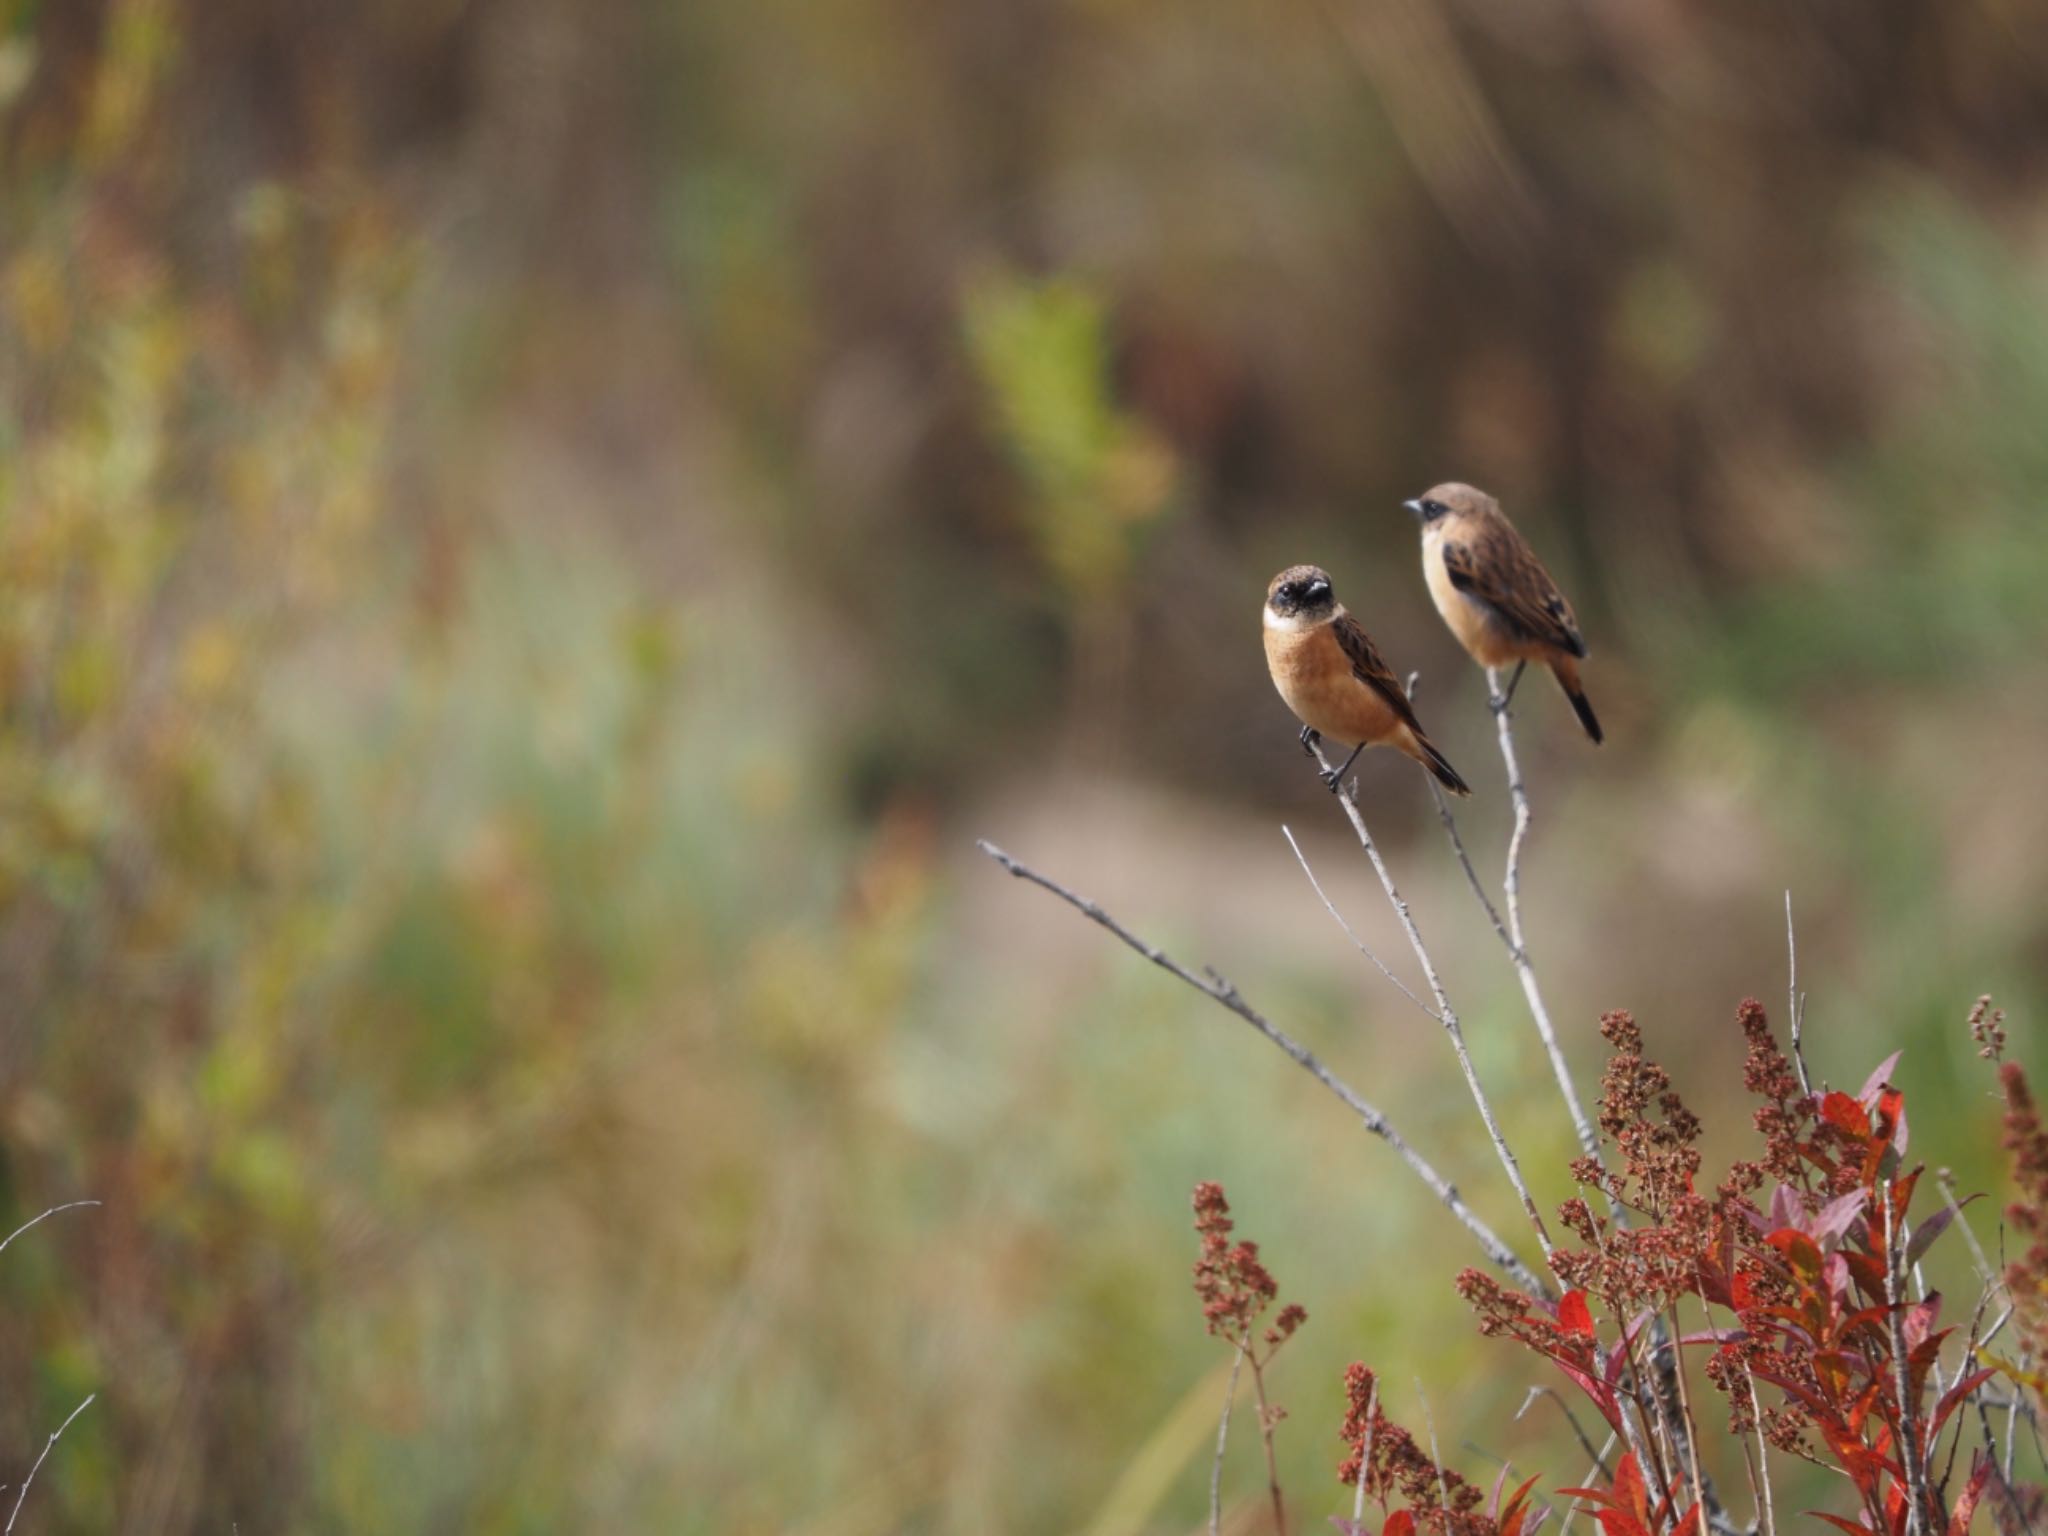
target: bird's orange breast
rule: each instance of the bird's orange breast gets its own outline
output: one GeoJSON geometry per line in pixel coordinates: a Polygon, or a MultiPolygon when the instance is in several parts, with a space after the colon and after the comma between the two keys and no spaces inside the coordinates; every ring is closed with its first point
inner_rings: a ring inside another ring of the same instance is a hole
{"type": "Polygon", "coordinates": [[[1284,700],[1301,721],[1332,740],[1354,744],[1381,741],[1401,724],[1393,709],[1379,693],[1358,679],[1328,623],[1305,629],[1281,629],[1268,624],[1263,635],[1272,679],[1284,700]]]}

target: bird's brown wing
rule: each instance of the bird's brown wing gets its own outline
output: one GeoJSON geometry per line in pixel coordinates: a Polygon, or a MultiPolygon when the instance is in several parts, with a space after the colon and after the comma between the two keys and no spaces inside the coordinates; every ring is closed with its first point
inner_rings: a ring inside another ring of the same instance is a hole
{"type": "Polygon", "coordinates": [[[1384,697],[1400,719],[1420,732],[1419,723],[1400,681],[1388,666],[1363,628],[1347,614],[1339,614],[1332,622],[1332,631],[1356,678],[1384,697]]]}
{"type": "Polygon", "coordinates": [[[1495,522],[1465,540],[1446,540],[1442,553],[1453,587],[1484,602],[1525,639],[1553,644],[1580,658],[1588,654],[1572,609],[1525,540],[1513,528],[1495,522]]]}

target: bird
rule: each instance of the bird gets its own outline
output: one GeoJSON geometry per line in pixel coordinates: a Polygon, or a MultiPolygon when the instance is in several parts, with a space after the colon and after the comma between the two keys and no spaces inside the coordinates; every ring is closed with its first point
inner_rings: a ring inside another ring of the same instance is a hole
{"type": "Polygon", "coordinates": [[[1313,565],[1295,565],[1277,574],[1269,585],[1263,620],[1264,644],[1272,680],[1284,701],[1304,725],[1300,735],[1303,750],[1312,753],[1321,736],[1355,745],[1341,768],[1322,771],[1325,784],[1334,793],[1365,746],[1390,745],[1424,766],[1444,787],[1461,796],[1470,794],[1469,786],[1424,732],[1407,695],[1363,628],[1337,601],[1327,572],[1313,565]]]}
{"type": "Polygon", "coordinates": [[[1491,669],[1517,663],[1514,675],[1495,709],[1504,710],[1530,661],[1548,665],[1588,736],[1596,745],[1604,740],[1603,730],[1581,685],[1579,663],[1589,653],[1571,606],[1521,533],[1513,526],[1494,497],[1469,485],[1453,482],[1440,485],[1404,504],[1420,523],[1424,574],[1436,608],[1462,646],[1482,666],[1491,669]]]}

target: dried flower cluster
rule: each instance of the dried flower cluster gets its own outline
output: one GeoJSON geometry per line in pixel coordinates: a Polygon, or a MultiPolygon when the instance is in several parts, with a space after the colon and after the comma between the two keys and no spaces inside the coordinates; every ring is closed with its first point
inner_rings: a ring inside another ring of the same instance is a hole
{"type": "MultiPolygon", "coordinates": [[[[1730,1430],[1845,1472],[1863,1502],[1861,1532],[1938,1531],[1973,1508],[1991,1471],[1987,1461],[1970,1470],[1951,1507],[1949,1471],[1935,1467],[1935,1445],[1954,1413],[1992,1373],[1979,1369],[1931,1393],[1938,1353],[1951,1331],[1938,1328],[1939,1294],[1912,1301],[1902,1280],[1955,1215],[1946,1209],[1913,1226],[1909,1208],[1921,1169],[1904,1167],[1907,1132],[1904,1096],[1888,1081],[1897,1057],[1880,1064],[1859,1094],[1805,1092],[1771,1034],[1764,1008],[1750,999],[1736,1018],[1747,1045],[1745,1086],[1763,1102],[1754,1115],[1762,1155],[1734,1166],[1709,1198],[1697,1193],[1699,1124],[1643,1049],[1640,1027],[1625,1012],[1606,1015],[1601,1028],[1614,1051],[1601,1085],[1600,1126],[1619,1154],[1618,1174],[1585,1157],[1573,1166],[1580,1181],[1642,1219],[1633,1227],[1600,1217],[1584,1197],[1565,1202],[1559,1219],[1583,1246],[1551,1256],[1567,1294],[1553,1306],[1468,1269],[1458,1283],[1484,1334],[1509,1337],[1557,1365],[1632,1449],[1601,1516],[1661,1532],[1691,1520],[1687,1443],[1699,1430],[1670,1378],[1683,1370],[1647,1338],[1660,1314],[1682,1347],[1714,1347],[1704,1372],[1728,1401],[1730,1430]],[[1678,1336],[1679,1303],[1726,1311],[1730,1325],[1678,1336]]],[[[2023,1190],[2036,1194],[2036,1246],[2014,1271],[2048,1301],[2048,1136],[2008,1067],[2008,1135],[2023,1190]]]]}
{"type": "Polygon", "coordinates": [[[2048,1355],[2048,1133],[2022,1068],[2016,1062],[2003,1064],[1999,1074],[2006,1101],[2003,1144],[2010,1158],[2017,1197],[2006,1209],[2006,1217],[2014,1231],[2028,1241],[2026,1253],[2006,1267],[2005,1278],[2029,1348],[2036,1361],[2048,1355]]]}
{"type": "MultiPolygon", "coordinates": [[[[1207,1180],[1194,1186],[1195,1228],[1202,1244],[1194,1268],[1194,1284],[1210,1334],[1238,1341],[1247,1340],[1252,1326],[1278,1294],[1277,1284],[1259,1257],[1257,1243],[1246,1240],[1231,1244],[1230,1235],[1235,1228],[1221,1184],[1207,1180]]],[[[1292,1336],[1308,1315],[1303,1307],[1289,1303],[1262,1336],[1266,1345],[1275,1346],[1292,1336]]]]}
{"type": "MultiPolygon", "coordinates": [[[[1563,1203],[1558,1216],[1577,1244],[1556,1249],[1549,1262],[1566,1290],[1558,1300],[1529,1296],[1474,1268],[1456,1280],[1484,1335],[1511,1339],[1553,1364],[1593,1406],[1620,1445],[1605,1487],[1557,1489],[1589,1503],[1605,1536],[1703,1536],[1709,1521],[1731,1530],[1698,1468],[1700,1425],[1686,1383],[1689,1356],[1720,1394],[1752,1483],[1769,1477],[1766,1446],[1842,1473],[1861,1503],[1855,1519],[1819,1515],[1854,1536],[1966,1536],[1979,1503],[1989,1500],[2002,1536],[2032,1536],[2048,1496],[2004,1474],[1988,1452],[1960,1458],[1964,1410],[1999,1368],[2033,1393],[2048,1393],[2048,1377],[1981,1349],[1982,1305],[1959,1344],[1963,1365],[1944,1377],[1939,1355],[1959,1329],[1941,1326],[1942,1297],[1911,1285],[1924,1254],[1961,1212],[1953,1203],[1917,1219],[1911,1205],[1923,1168],[1907,1165],[1906,1097],[1891,1081],[1897,1055],[1879,1064],[1858,1093],[1806,1090],[1754,999],[1737,1011],[1759,1150],[1701,1193],[1700,1128],[1627,1012],[1608,1013],[1600,1025],[1612,1052],[1600,1085],[1599,1126],[1613,1153],[1571,1165],[1585,1192],[1563,1203]],[[1707,1327],[1681,1327],[1681,1309],[1705,1316],[1707,1327]]],[[[1530,1536],[1549,1510],[1529,1502],[1534,1477],[1508,1495],[1505,1471],[1489,1499],[1387,1415],[1374,1372],[1357,1362],[1348,1367],[1339,1479],[1388,1510],[1376,1536],[1530,1536]]],[[[2018,1065],[2004,1064],[2005,1138],[2018,1194],[2006,1217],[2028,1248],[2004,1273],[2029,1354],[2048,1358],[2048,1128],[2018,1065]]],[[[1235,1241],[1222,1189],[1210,1183],[1196,1188],[1197,1287],[1211,1331],[1236,1342],[1256,1369],[1299,1323],[1299,1308],[1284,1309],[1257,1352],[1252,1333],[1278,1291],[1252,1243],[1235,1241]]],[[[2003,1018],[1984,998],[1969,1015],[1971,1037],[1990,1059],[2004,1048],[2003,1018]]],[[[1346,1536],[1375,1536],[1362,1522],[1335,1520],[1346,1536]]]]}
{"type": "Polygon", "coordinates": [[[1339,1482],[1352,1486],[1364,1475],[1367,1495],[1385,1505],[1398,1496],[1412,1510],[1415,1521],[1425,1529],[1471,1536],[1494,1530],[1494,1522],[1473,1513],[1484,1497],[1481,1491],[1452,1469],[1439,1465],[1406,1429],[1395,1423],[1377,1403],[1374,1372],[1356,1361],[1346,1370],[1347,1411],[1339,1433],[1348,1453],[1338,1466],[1339,1482]]]}
{"type": "Polygon", "coordinates": [[[1990,994],[1979,996],[1968,1017],[1967,1022],[1972,1038],[1978,1045],[1980,1058],[1995,1061],[2000,1060],[2006,1040],[2004,1025],[2005,1011],[1993,1007],[1990,994]]]}
{"type": "Polygon", "coordinates": [[[1255,1324],[1278,1295],[1278,1284],[1260,1259],[1257,1245],[1249,1240],[1231,1241],[1234,1224],[1222,1185],[1211,1180],[1197,1183],[1191,1196],[1200,1250],[1193,1268],[1194,1285],[1209,1332],[1234,1344],[1253,1378],[1276,1535],[1286,1536],[1286,1520],[1274,1452],[1274,1430],[1287,1414],[1268,1398],[1265,1371],[1280,1348],[1307,1319],[1306,1309],[1295,1303],[1284,1306],[1257,1341],[1253,1336],[1255,1324]]]}

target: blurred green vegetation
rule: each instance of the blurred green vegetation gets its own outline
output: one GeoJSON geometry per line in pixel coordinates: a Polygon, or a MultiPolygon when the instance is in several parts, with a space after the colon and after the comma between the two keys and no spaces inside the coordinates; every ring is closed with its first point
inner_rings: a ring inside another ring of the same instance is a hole
{"type": "MultiPolygon", "coordinates": [[[[62,1416],[97,1392],[37,1477],[28,1508],[54,1530],[1166,1531],[1200,1520],[1220,1358],[1188,1294],[1187,1189],[1216,1177],[1310,1324],[1278,1368],[1285,1477],[1305,1521],[1332,1508],[1341,1368],[1354,1357],[1427,1388],[1445,1437],[1575,1480],[1569,1439],[1520,1405],[1526,1368],[1478,1345],[1449,1291],[1461,1239],[1313,1083],[1240,1027],[971,853],[981,833],[1075,884],[1192,963],[1215,963],[1376,1101],[1508,1232],[1512,1214],[1441,1050],[1325,921],[1275,830],[1284,815],[1367,937],[1396,943],[1256,659],[1253,610],[1273,568],[1316,558],[1400,666],[1422,668],[1424,716],[1481,793],[1467,831],[1491,869],[1506,825],[1479,686],[1424,602],[1401,498],[1453,474],[1498,490],[1580,602],[1610,746],[1589,754],[1540,688],[1521,708],[1540,818],[1526,873],[1534,953],[1587,1079],[1601,1007],[1634,1007],[1727,1155],[1742,1144],[1735,1001],[1784,996],[1782,891],[1794,888],[1817,1066],[1849,1083],[1902,1044],[1919,1151],[1979,1187],[1997,1178],[1987,1079],[1960,1028],[1970,998],[1995,990],[2027,1059],[2048,997],[2048,583],[2047,71],[2039,4],[1670,8],[1253,8],[1147,0],[718,6],[489,0],[423,6],[0,0],[0,1229],[81,1197],[0,1257],[0,1482],[13,1486],[62,1416]]],[[[1534,1178],[1554,1201],[1569,1151],[1515,989],[1401,765],[1368,767],[1367,793],[1534,1178]]]]}

